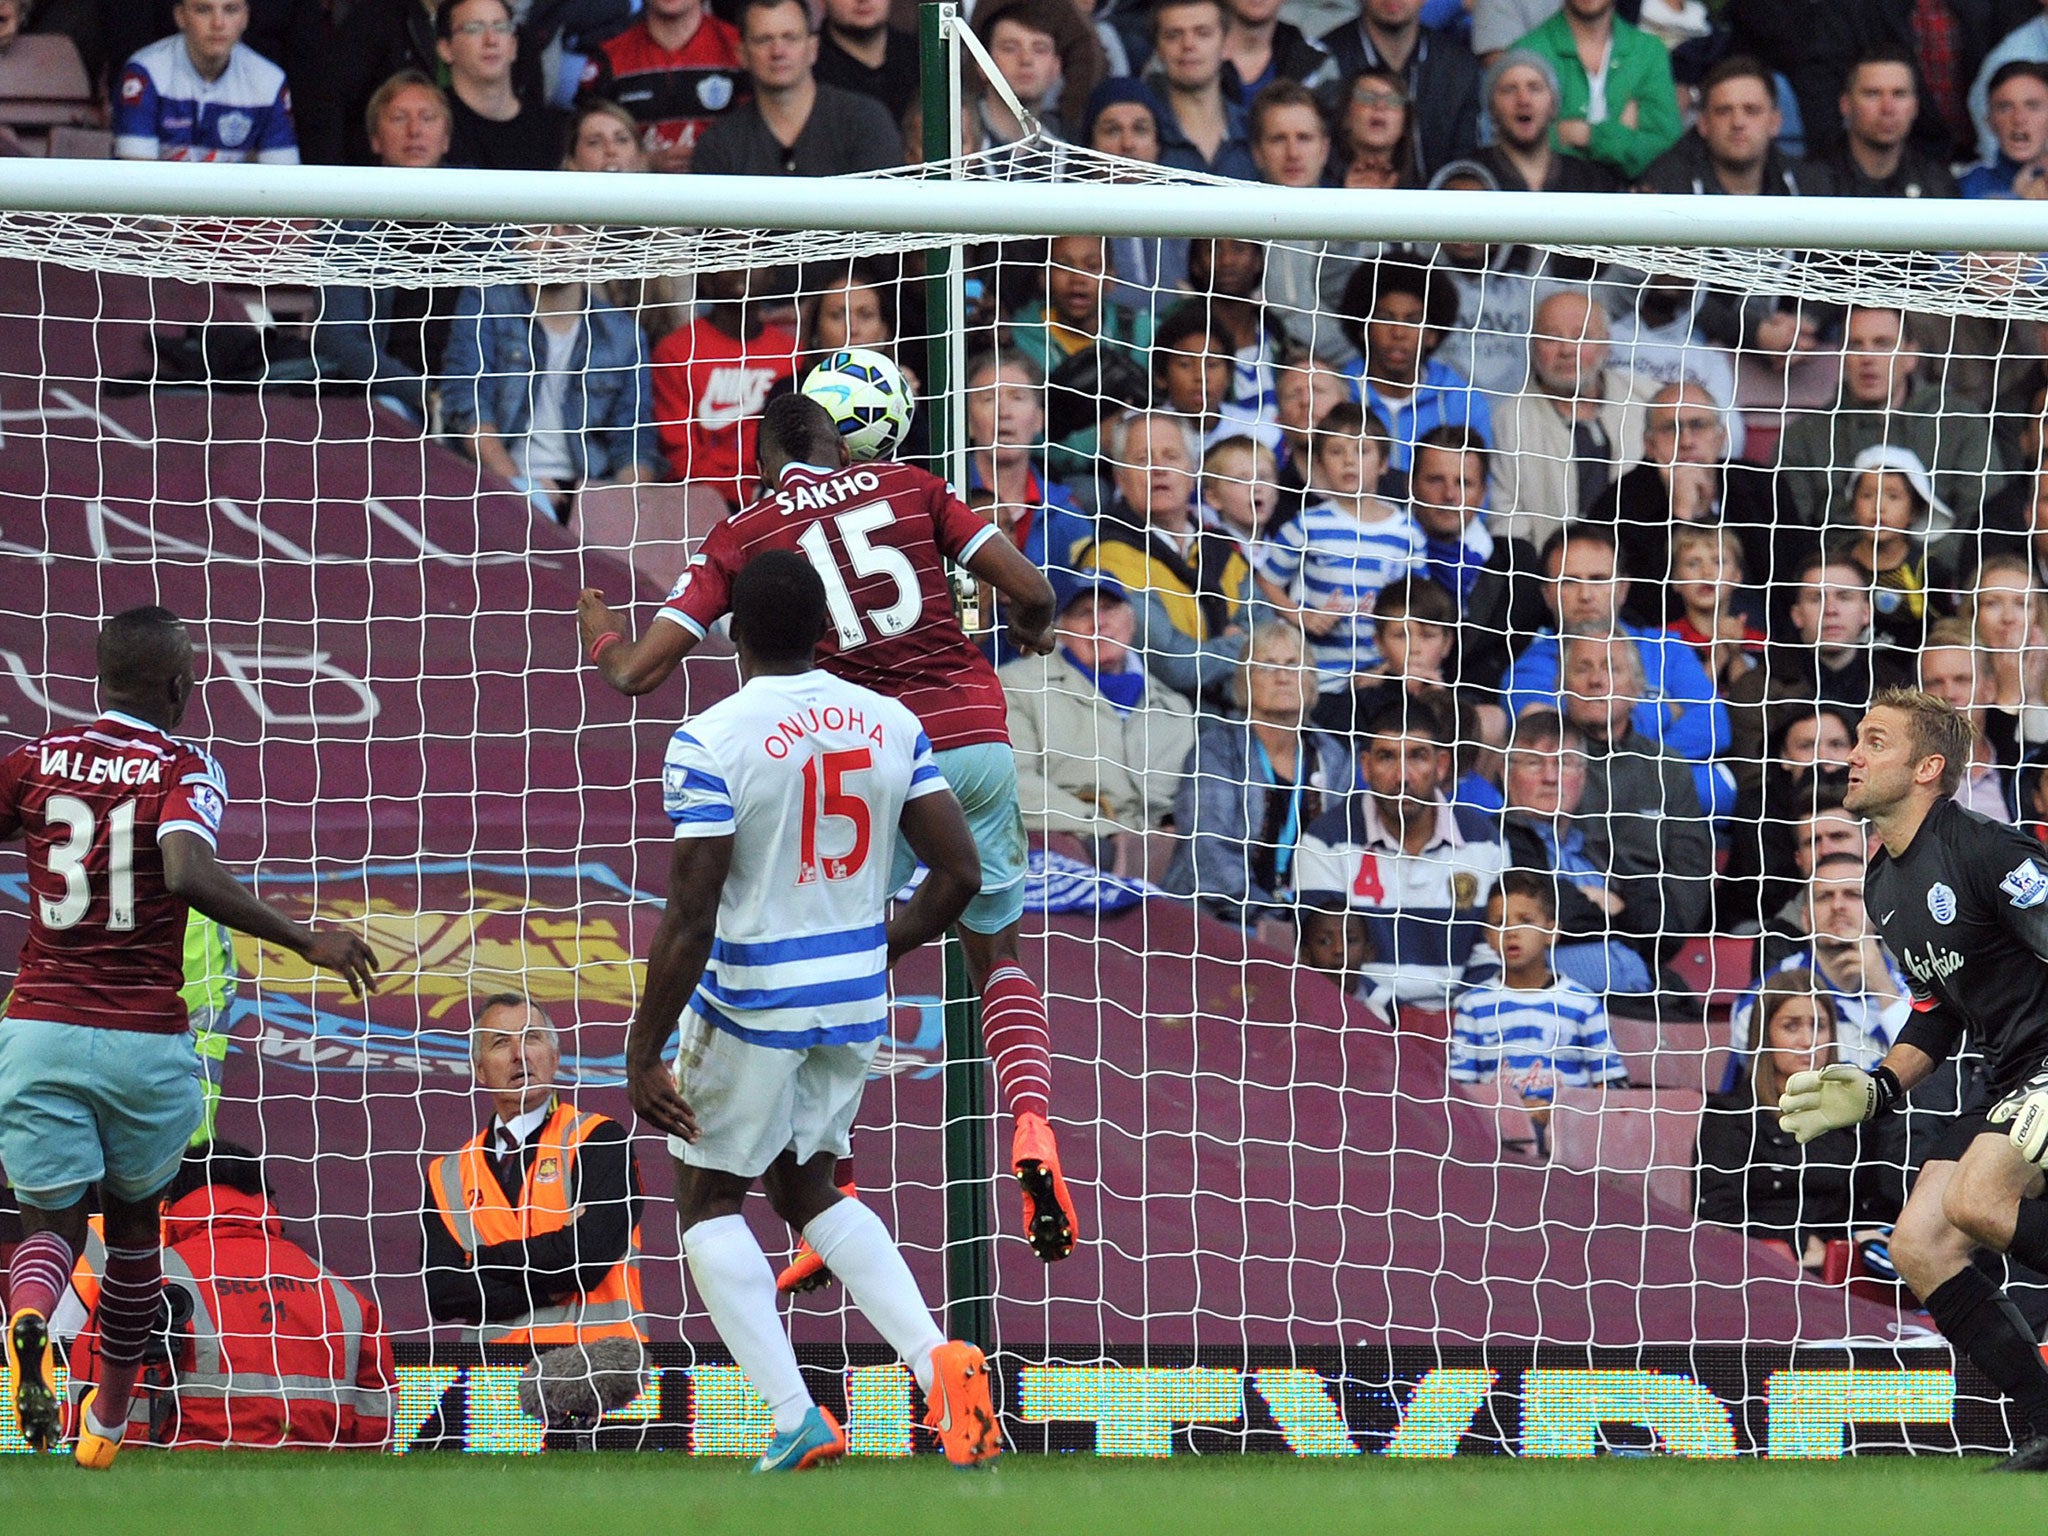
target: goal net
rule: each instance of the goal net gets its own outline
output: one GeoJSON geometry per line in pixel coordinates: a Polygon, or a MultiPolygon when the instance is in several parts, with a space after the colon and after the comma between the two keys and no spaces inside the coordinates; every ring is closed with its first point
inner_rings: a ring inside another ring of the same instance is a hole
{"type": "MultiPolygon", "coordinates": [[[[1545,243],[1539,199],[1520,239],[1257,238],[1269,195],[1030,137],[867,182],[892,210],[920,180],[935,232],[751,229],[621,224],[573,177],[554,222],[14,211],[0,220],[0,742],[93,717],[92,636],[108,614],[161,601],[194,627],[203,681],[184,729],[222,762],[233,796],[223,856],[297,916],[362,926],[390,972],[366,1005],[282,954],[239,938],[213,1023],[219,1135],[259,1150],[289,1235],[376,1300],[401,1354],[395,1449],[436,1425],[473,1449],[540,1449],[509,1355],[467,1351],[422,1278],[427,1165],[490,1122],[469,1054],[476,1003],[508,990],[542,1003],[561,1034],[563,1094],[630,1125],[621,1052],[669,861],[658,768],[669,733],[737,685],[731,650],[714,635],[659,692],[629,702],[582,664],[573,609],[593,586],[641,628],[751,474],[752,424],[767,396],[842,345],[891,351],[924,393],[910,441],[1053,576],[1063,648],[1043,663],[1013,658],[987,593],[962,605],[1005,671],[1034,851],[1023,952],[1050,1005],[1054,1114],[1084,1241],[1057,1267],[1031,1256],[1009,1190],[947,1178],[946,985],[936,950],[906,961],[854,1143],[857,1176],[936,1304],[982,1302],[1013,1443],[1137,1455],[1196,1451],[1786,1454],[2010,1444],[1997,1396],[1942,1346],[1886,1256],[1907,1179],[1973,1084],[1969,1059],[1917,1095],[1896,1136],[1848,1138],[1801,1161],[1758,1109],[1797,1057],[1874,1062],[1904,1018],[1907,977],[1868,935],[1860,826],[1838,808],[1849,736],[1874,687],[1922,684],[1974,710],[1983,738],[1962,792],[1980,810],[2039,825],[2047,643],[2036,492],[2048,286],[2032,256],[1925,253],[1545,243]],[[1097,237],[1081,218],[965,227],[956,210],[985,188],[1115,190],[1079,208],[1207,209],[1174,229],[1097,237]],[[993,1231],[978,1298],[953,1261],[993,1231]]],[[[683,1282],[663,1144],[639,1133],[645,1321],[657,1374],[607,1441],[744,1453],[767,1429],[683,1282]]],[[[837,1289],[792,1303],[788,1326],[865,1453],[908,1452],[912,1390],[837,1289]]],[[[0,852],[0,941],[11,956],[26,922],[23,864],[0,852]]],[[[1458,183],[1398,217],[1464,228],[1458,183]]],[[[1003,1169],[1009,1121],[999,1110],[965,1129],[1003,1169]]],[[[792,1245],[762,1207],[752,1214],[773,1255],[792,1245]]],[[[2017,1286],[2038,1325],[2048,1291],[2017,1286]]]]}

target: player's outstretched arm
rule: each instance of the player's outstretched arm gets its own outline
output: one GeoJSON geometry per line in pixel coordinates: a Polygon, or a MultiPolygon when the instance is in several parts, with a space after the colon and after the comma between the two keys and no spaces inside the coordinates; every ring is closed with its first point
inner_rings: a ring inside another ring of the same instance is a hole
{"type": "Polygon", "coordinates": [[[699,1134],[695,1114],[680,1093],[665,1060],[666,1047],[708,961],[715,936],[718,907],[731,862],[735,838],[727,836],[677,838],[673,848],[666,906],[651,943],[645,984],[626,1044],[627,1089],[636,1114],[663,1132],[694,1142],[699,1134]]]}
{"type": "Polygon", "coordinates": [[[636,640],[631,637],[622,618],[606,604],[600,591],[593,588],[582,591],[578,605],[578,622],[584,654],[591,659],[606,682],[625,696],[646,694],[666,680],[697,643],[698,637],[683,625],[658,621],[636,640]]]}
{"type": "Polygon", "coordinates": [[[301,926],[255,896],[220,865],[211,844],[195,833],[174,830],[164,834],[160,841],[166,888],[175,896],[219,923],[294,952],[314,965],[341,975],[357,998],[375,990],[376,956],[363,938],[339,928],[316,930],[301,926]]]}
{"type": "Polygon", "coordinates": [[[959,803],[950,791],[928,793],[905,803],[899,824],[904,836],[927,869],[927,877],[887,925],[888,960],[892,964],[951,927],[979,891],[981,879],[979,854],[959,803]]]}
{"type": "Polygon", "coordinates": [[[1028,654],[1049,654],[1053,648],[1054,592],[1046,576],[1006,538],[1000,535],[984,538],[965,563],[969,571],[1001,592],[1005,598],[1011,642],[1020,650],[1028,654]]]}

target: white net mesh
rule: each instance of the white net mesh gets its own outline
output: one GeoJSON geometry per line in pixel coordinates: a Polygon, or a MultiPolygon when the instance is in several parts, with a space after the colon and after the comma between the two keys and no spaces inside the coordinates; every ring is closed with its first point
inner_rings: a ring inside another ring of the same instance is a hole
{"type": "MultiPolygon", "coordinates": [[[[1904,1020],[1905,977],[1869,940],[1854,820],[1833,809],[1849,733],[1873,683],[1925,681],[1978,710],[1984,745],[1964,793],[2002,819],[2040,822],[2042,608],[2034,534],[2043,284],[2031,257],[1066,239],[979,244],[964,251],[965,495],[1050,572],[1064,602],[1106,573],[1122,593],[1065,607],[1063,651],[1041,664],[1001,651],[1035,857],[1023,958],[1051,1010],[1055,1114],[1086,1240],[1066,1263],[1042,1267],[998,1200],[993,1322],[1017,1434],[1093,1419],[1137,1449],[1360,1445],[1420,1454],[1577,1428],[1590,1402],[1682,1449],[1777,1443],[1765,1378],[1803,1348],[1869,1345],[1866,1443],[1989,1444],[2004,1431],[1983,1397],[1952,1432],[1907,1355],[1928,1322],[1885,1268],[1884,1241],[1910,1169],[1957,1104],[1954,1076],[1922,1093],[1900,1133],[1791,1168],[1748,1103],[1757,978],[1780,968],[1829,999],[1838,1051],[1870,1065],[1904,1020]],[[1488,1395],[1524,1345],[1617,1349],[1711,1389],[1681,1412],[1624,1369],[1488,1395]],[[1503,903],[1559,935],[1550,965],[1492,953],[1486,903],[1509,869],[1503,903]],[[1080,1366],[1154,1367],[1120,1419],[1080,1366]]],[[[220,1134],[261,1150],[294,1239],[375,1301],[401,1345],[459,1336],[450,1282],[424,1274],[430,1166],[488,1120],[464,1035],[477,1000],[509,989],[546,1004],[562,1034],[564,1091],[627,1124],[621,1048],[669,859],[657,768],[668,733],[735,685],[717,638],[637,707],[581,665],[571,615],[580,587],[600,586],[638,628],[749,479],[760,404],[821,353],[861,343],[926,369],[925,236],[19,215],[1,218],[0,691],[7,744],[92,716],[91,637],[104,615],[161,600],[194,626],[204,682],[185,730],[222,760],[234,798],[223,855],[296,916],[362,923],[393,972],[367,1008],[291,959],[241,939],[221,1004],[220,1134]]],[[[939,960],[926,953],[898,971],[891,1029],[855,1135],[857,1174],[935,1302],[945,1293],[939,960]]],[[[640,1401],[630,1422],[696,1423],[701,1448],[756,1444],[760,1414],[696,1352],[714,1337],[683,1285],[670,1209],[653,1193],[642,1226],[646,1332],[701,1374],[640,1401]]],[[[1199,180],[1036,140],[894,175],[1003,180],[1199,180]]],[[[795,1304],[793,1336],[828,1360],[883,1358],[838,1291],[795,1304]]],[[[540,1444],[486,1370],[455,1433],[484,1448],[540,1444]]],[[[409,1444],[455,1380],[408,1353],[395,1433],[409,1444]]],[[[10,947],[25,922],[22,864],[0,863],[10,947]]],[[[636,1139],[648,1189],[666,1192],[661,1142],[636,1139]]]]}

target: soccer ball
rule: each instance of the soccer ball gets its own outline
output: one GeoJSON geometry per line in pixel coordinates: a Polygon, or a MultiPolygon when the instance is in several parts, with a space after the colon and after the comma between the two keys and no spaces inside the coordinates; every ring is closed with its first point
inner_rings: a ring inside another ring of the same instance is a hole
{"type": "Polygon", "coordinates": [[[802,383],[801,392],[822,405],[835,422],[853,461],[869,461],[890,457],[900,445],[909,428],[913,404],[907,384],[898,367],[883,354],[867,349],[844,349],[831,354],[811,370],[802,383]]]}

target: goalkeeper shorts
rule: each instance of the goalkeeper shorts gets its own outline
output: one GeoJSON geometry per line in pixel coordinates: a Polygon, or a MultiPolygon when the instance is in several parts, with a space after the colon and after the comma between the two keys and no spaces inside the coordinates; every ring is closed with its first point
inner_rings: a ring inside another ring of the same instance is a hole
{"type": "Polygon", "coordinates": [[[23,1205],[54,1212],[76,1204],[95,1182],[112,1198],[137,1203],[156,1194],[173,1178],[202,1115],[201,1073],[191,1034],[151,1034],[13,1017],[0,1021],[0,1162],[23,1205]]]}
{"type": "Polygon", "coordinates": [[[669,1137],[670,1152],[688,1166],[716,1169],[750,1179],[757,1178],[787,1149],[803,1163],[825,1152],[843,1158],[850,1150],[850,1133],[881,1038],[858,1043],[787,1048],[754,1044],[711,1025],[693,1010],[685,1010],[676,1072],[678,1089],[696,1114],[701,1136],[693,1143],[669,1137]]]}
{"type": "MultiPolygon", "coordinates": [[[[935,761],[962,807],[981,861],[981,890],[969,904],[960,922],[969,930],[986,935],[997,934],[1021,920],[1024,903],[1028,845],[1021,811],[1014,754],[1008,743],[983,743],[935,751],[935,761]]],[[[919,865],[910,845],[898,837],[891,875],[891,891],[901,891],[919,865]]]]}

